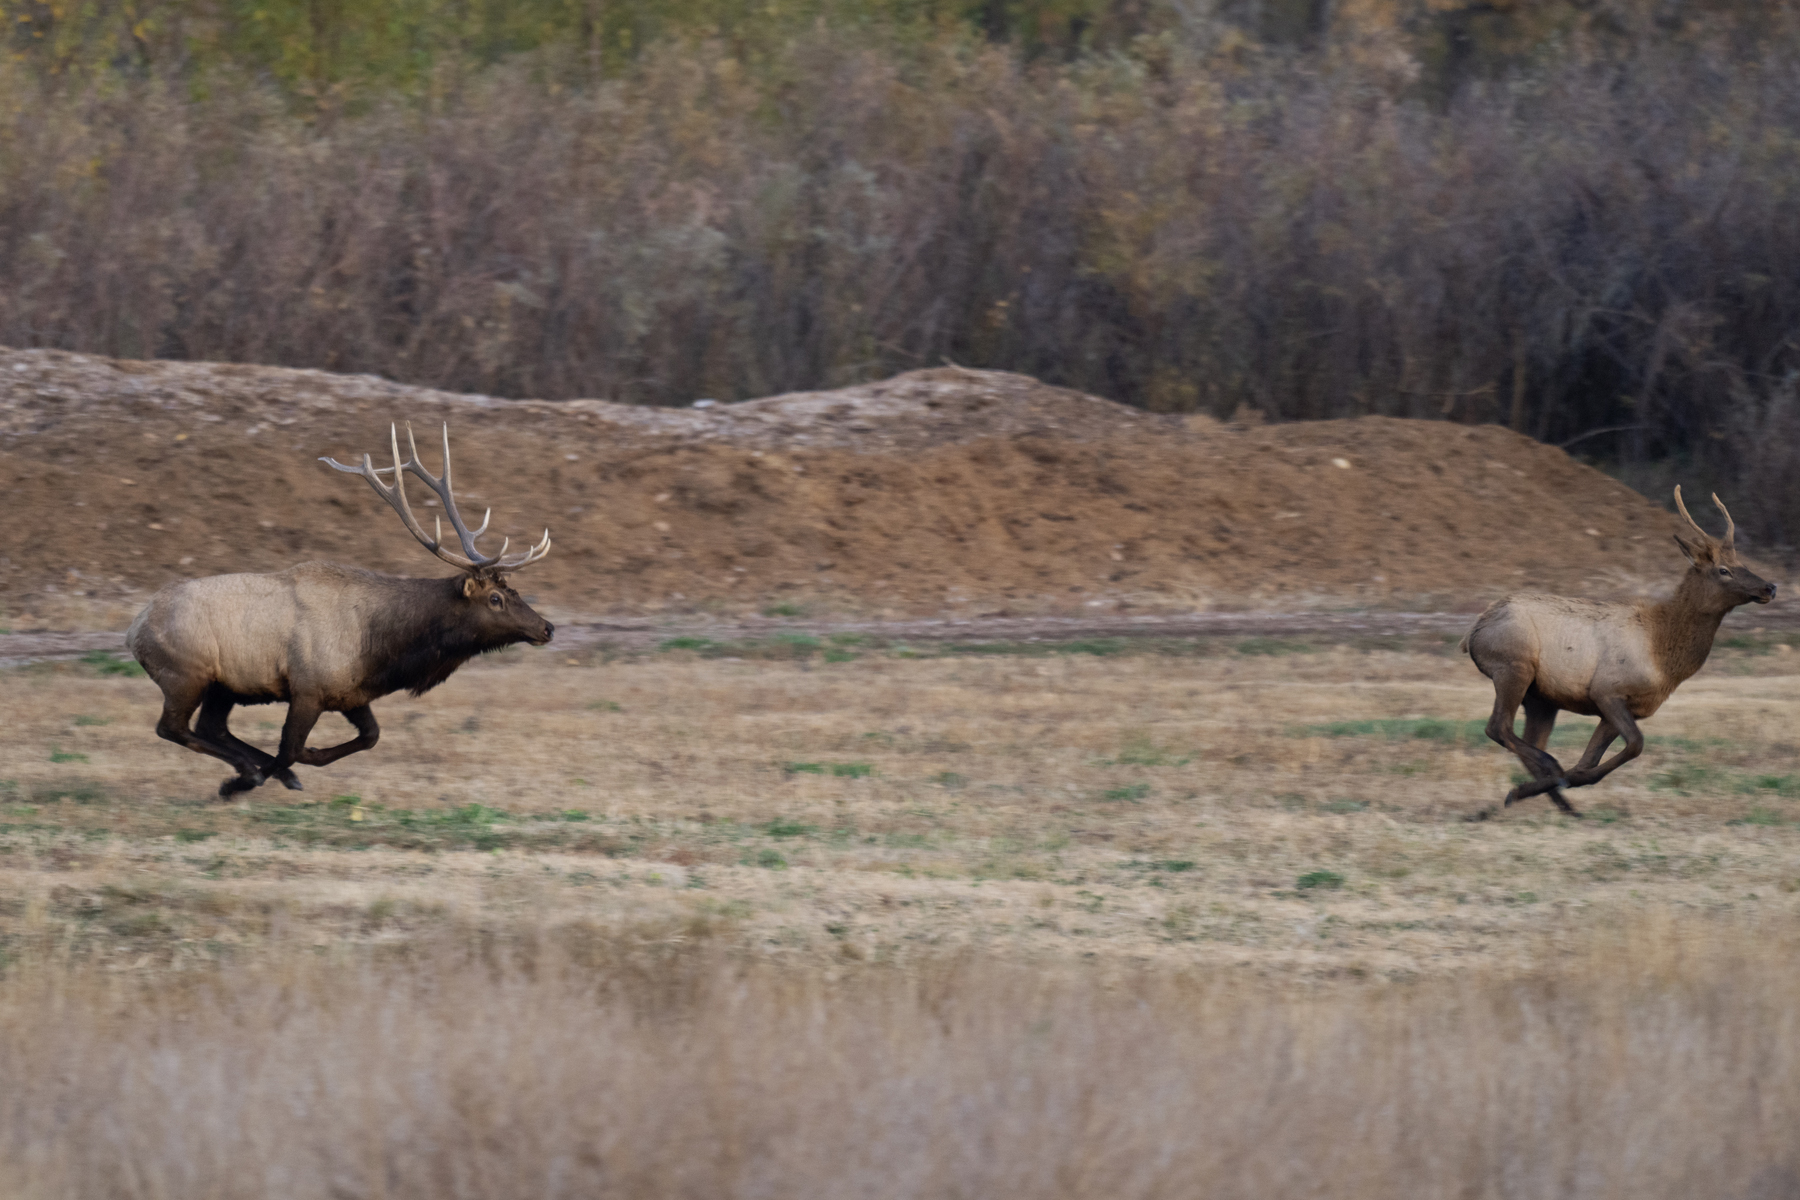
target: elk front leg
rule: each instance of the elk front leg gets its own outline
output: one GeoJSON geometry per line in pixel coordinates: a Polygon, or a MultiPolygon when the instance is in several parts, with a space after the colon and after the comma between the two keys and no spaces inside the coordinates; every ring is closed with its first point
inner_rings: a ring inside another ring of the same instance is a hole
{"type": "Polygon", "coordinates": [[[305,751],[305,741],[322,712],[321,706],[314,700],[296,696],[290,700],[288,712],[283,728],[280,747],[274,759],[265,766],[236,780],[228,780],[220,789],[220,795],[227,795],[259,786],[268,777],[279,777],[291,767],[305,751]]]}
{"type": "Polygon", "coordinates": [[[1622,696],[1595,700],[1595,705],[1602,717],[1602,725],[1597,730],[1581,763],[1569,773],[1568,786],[1588,786],[1596,783],[1625,763],[1640,755],[1644,747],[1644,737],[1622,696]],[[1612,758],[1601,764],[1598,760],[1614,737],[1622,736],[1626,744],[1612,758]],[[1602,730],[1609,730],[1608,734],[1602,743],[1602,730]]]}
{"type": "Polygon", "coordinates": [[[356,727],[359,737],[332,747],[320,749],[303,749],[297,759],[301,764],[312,766],[325,766],[351,754],[372,748],[378,742],[380,730],[370,707],[366,706],[348,710],[342,714],[356,727]]]}
{"type": "Polygon", "coordinates": [[[1571,780],[1576,773],[1593,768],[1600,760],[1611,743],[1619,737],[1618,732],[1606,718],[1602,717],[1581,757],[1571,771],[1571,780]]]}

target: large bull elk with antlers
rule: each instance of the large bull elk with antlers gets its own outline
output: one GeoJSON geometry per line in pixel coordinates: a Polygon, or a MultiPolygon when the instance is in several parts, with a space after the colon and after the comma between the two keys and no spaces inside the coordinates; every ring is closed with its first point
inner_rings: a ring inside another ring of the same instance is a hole
{"type": "Polygon", "coordinates": [[[173,584],[159,591],[131,625],[126,644],[165,695],[158,736],[227,762],[238,771],[219,787],[221,797],[253,788],[273,777],[294,791],[302,788],[292,765],[324,766],[376,744],[380,731],[370,706],[374,700],[403,688],[422,695],[475,655],[525,641],[538,646],[550,642],[554,627],[525,603],[508,583],[509,574],[542,559],[550,549],[549,531],[531,548],[508,559],[506,541],[492,557],[476,549],[489,519],[471,533],[454,503],[447,424],[441,478],[423,467],[409,426],[409,461],[401,463],[396,430],[389,429],[394,466],[375,468],[366,453],[357,467],[322,458],[333,469],[361,475],[398,514],[409,532],[435,556],[461,569],[450,579],[398,577],[324,562],[308,562],[279,573],[212,576],[173,584]],[[269,754],[231,735],[227,719],[234,706],[286,702],[288,709],[277,754],[269,754]],[[409,472],[436,494],[462,548],[461,555],[442,546],[442,522],[427,536],[410,508],[403,483],[409,472]],[[341,712],[357,730],[357,738],[329,748],[308,749],[305,742],[322,713],[341,712]]]}
{"type": "Polygon", "coordinates": [[[1516,755],[1534,778],[1507,793],[1505,805],[1545,792],[1564,813],[1579,817],[1561,789],[1592,785],[1641,753],[1645,742],[1637,723],[1655,713],[1674,690],[1703,666],[1725,614],[1746,603],[1770,603],[1777,588],[1742,565],[1734,545],[1735,525],[1721,500],[1712,496],[1727,524],[1723,539],[1712,538],[1688,513],[1677,485],[1674,503],[1693,531],[1691,537],[1674,536],[1691,565],[1670,598],[1660,601],[1605,603],[1540,594],[1517,594],[1497,601],[1482,613],[1460,645],[1495,686],[1495,706],[1486,728],[1487,736],[1516,755]],[[1560,711],[1597,716],[1601,719],[1578,763],[1566,772],[1545,749],[1560,711]],[[1522,703],[1526,718],[1523,738],[1514,731],[1515,715],[1522,703]],[[1615,739],[1626,743],[1610,760],[1601,761],[1615,739]]]}

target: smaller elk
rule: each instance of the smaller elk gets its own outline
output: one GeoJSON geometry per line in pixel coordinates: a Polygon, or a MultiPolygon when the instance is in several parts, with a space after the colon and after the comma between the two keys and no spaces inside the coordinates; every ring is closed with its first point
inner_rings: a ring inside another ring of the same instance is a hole
{"type": "Polygon", "coordinates": [[[422,465],[409,427],[410,460],[401,464],[395,429],[389,430],[394,467],[374,468],[366,453],[359,468],[322,458],[333,469],[361,475],[396,510],[408,531],[433,554],[461,570],[449,579],[399,577],[323,562],[307,562],[280,573],[223,575],[178,582],[161,589],[132,623],[126,644],[165,695],[157,735],[230,764],[238,771],[218,788],[221,797],[256,787],[271,777],[299,791],[292,765],[324,766],[376,744],[380,731],[369,705],[380,697],[405,688],[416,696],[436,687],[473,656],[517,643],[547,644],[554,627],[526,604],[506,581],[510,573],[543,559],[551,547],[548,529],[536,545],[514,557],[480,554],[475,544],[489,526],[469,532],[453,501],[447,424],[442,478],[432,477],[422,465]],[[288,704],[278,752],[271,755],[231,735],[226,722],[234,705],[288,704]],[[441,520],[434,538],[425,533],[411,511],[404,489],[404,475],[411,472],[437,495],[462,547],[460,555],[441,546],[441,520]],[[357,730],[357,738],[329,748],[308,749],[305,741],[323,712],[341,712],[357,730]]]}
{"type": "Polygon", "coordinates": [[[1495,686],[1495,706],[1486,727],[1487,736],[1516,755],[1534,778],[1507,793],[1505,805],[1545,792],[1564,813],[1580,817],[1560,789],[1592,785],[1641,753],[1645,741],[1636,722],[1653,715],[1674,690],[1703,666],[1725,614],[1746,603],[1769,604],[1777,589],[1742,565],[1734,546],[1734,524],[1722,501],[1712,496],[1727,524],[1723,540],[1711,537],[1691,517],[1676,486],[1675,504],[1694,532],[1674,539],[1691,564],[1672,597],[1659,602],[1605,603],[1540,594],[1518,594],[1498,600],[1482,613],[1460,645],[1495,686]],[[1566,772],[1545,749],[1560,711],[1599,716],[1599,723],[1578,763],[1566,772]],[[1515,714],[1522,703],[1526,717],[1523,738],[1514,731],[1515,714]],[[1622,737],[1626,745],[1608,761],[1600,761],[1612,743],[1622,737]]]}

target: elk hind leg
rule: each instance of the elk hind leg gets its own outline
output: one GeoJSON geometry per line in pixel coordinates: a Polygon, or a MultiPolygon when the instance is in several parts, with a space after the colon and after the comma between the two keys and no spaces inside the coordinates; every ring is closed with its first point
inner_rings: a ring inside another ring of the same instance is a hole
{"type": "Polygon", "coordinates": [[[189,727],[195,710],[200,707],[207,690],[205,686],[183,687],[177,685],[174,690],[165,690],[164,709],[156,727],[158,736],[200,753],[221,759],[240,773],[221,785],[220,794],[224,795],[260,783],[262,778],[260,763],[237,747],[212,740],[189,727]]]}
{"type": "Polygon", "coordinates": [[[372,748],[378,742],[380,730],[370,707],[366,705],[344,711],[343,716],[351,722],[358,732],[358,738],[330,747],[318,749],[302,749],[297,761],[308,766],[325,766],[351,754],[372,748]]]}
{"type": "Polygon", "coordinates": [[[1533,679],[1528,670],[1499,668],[1491,674],[1496,690],[1495,707],[1485,729],[1488,737],[1514,754],[1533,777],[1534,782],[1516,787],[1507,794],[1504,803],[1509,805],[1521,799],[1560,787],[1563,774],[1561,766],[1547,751],[1520,738],[1514,730],[1515,713],[1531,691],[1533,679]]]}
{"type": "MultiPolygon", "coordinates": [[[[1554,758],[1548,755],[1547,746],[1558,718],[1559,708],[1533,687],[1527,691],[1523,701],[1526,718],[1523,740],[1542,753],[1554,764],[1554,758]]],[[[1569,815],[1580,816],[1563,795],[1559,787],[1547,788],[1547,794],[1560,810],[1569,815]]],[[[1549,778],[1557,778],[1563,775],[1559,766],[1549,778]]],[[[1546,777],[1534,771],[1534,775],[1541,779],[1546,777]]]]}
{"type": "Polygon", "coordinates": [[[195,726],[196,733],[212,742],[234,748],[255,763],[259,770],[278,780],[290,790],[302,790],[302,785],[289,769],[271,773],[269,769],[274,760],[272,756],[235,736],[229,730],[228,717],[236,703],[230,693],[216,687],[209,690],[203,702],[195,726]]]}

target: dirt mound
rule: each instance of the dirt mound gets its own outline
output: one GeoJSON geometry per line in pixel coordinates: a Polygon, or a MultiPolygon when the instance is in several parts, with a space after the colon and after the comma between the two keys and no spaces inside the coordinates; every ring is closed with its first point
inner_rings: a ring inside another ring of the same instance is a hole
{"type": "Polygon", "coordinates": [[[699,410],[652,410],[586,400],[559,404],[454,396],[363,377],[234,365],[124,362],[44,351],[0,353],[0,603],[16,626],[114,623],[168,579],[332,559],[418,575],[436,567],[365,485],[324,468],[316,457],[382,452],[390,419],[412,420],[423,434],[450,419],[460,492],[471,511],[494,503],[494,528],[520,542],[551,526],[556,550],[520,582],[561,616],[678,610],[730,613],[811,606],[875,613],[1035,613],[1120,605],[1152,610],[1347,605],[1471,609],[1497,593],[1529,586],[1602,596],[1670,581],[1682,563],[1668,536],[1675,519],[1624,486],[1546,446],[1501,429],[1381,418],[1248,428],[1150,415],[1004,373],[949,369],[915,372],[878,384],[699,410]]]}

